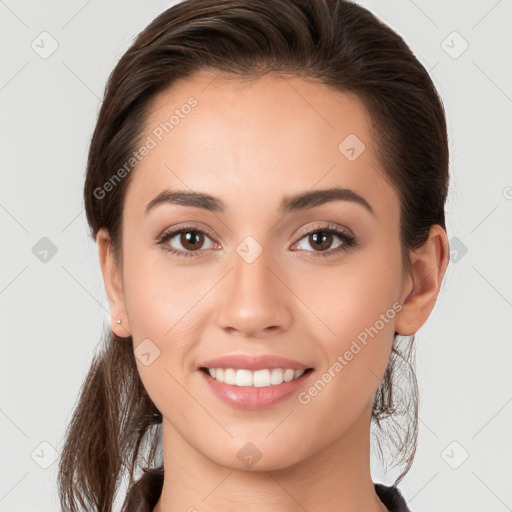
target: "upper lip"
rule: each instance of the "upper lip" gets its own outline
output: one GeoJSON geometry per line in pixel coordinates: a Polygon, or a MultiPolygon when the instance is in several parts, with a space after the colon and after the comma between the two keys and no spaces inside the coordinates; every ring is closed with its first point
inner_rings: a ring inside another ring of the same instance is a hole
{"type": "Polygon", "coordinates": [[[301,370],[305,370],[312,367],[291,359],[285,358],[275,355],[258,355],[232,354],[208,360],[199,365],[200,368],[222,368],[245,369],[253,371],[264,369],[276,369],[274,368],[301,370]]]}

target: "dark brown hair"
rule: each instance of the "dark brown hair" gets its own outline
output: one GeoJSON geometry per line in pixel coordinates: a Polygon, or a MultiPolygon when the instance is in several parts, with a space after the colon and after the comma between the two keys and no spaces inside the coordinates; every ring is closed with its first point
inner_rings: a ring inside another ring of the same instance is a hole
{"type": "MultiPolygon", "coordinates": [[[[338,91],[355,94],[367,109],[373,122],[372,138],[386,177],[398,193],[400,201],[400,233],[404,268],[410,269],[409,251],[424,245],[432,225],[437,224],[446,229],[444,209],[448,186],[448,146],[444,108],[429,75],[402,38],[366,9],[345,0],[187,0],[166,10],[145,28],[122,57],[109,78],[90,147],[84,190],[85,208],[93,239],[100,228],[107,227],[117,261],[122,264],[121,226],[124,199],[132,173],[128,173],[106,192],[104,185],[112,180],[129,159],[138,144],[151,100],[179,79],[185,79],[201,69],[240,79],[256,78],[271,71],[290,74],[330,86],[338,91]]],[[[132,485],[136,470],[154,465],[156,452],[160,444],[162,416],[145,391],[136,368],[131,338],[119,338],[110,329],[104,335],[102,348],[94,357],[68,428],[59,464],[59,496],[63,510],[111,511],[121,478],[127,470],[132,485]]],[[[410,469],[416,448],[418,420],[418,393],[413,367],[414,336],[407,338],[404,346],[396,335],[387,369],[374,398],[372,417],[375,425],[396,448],[396,462],[406,465],[395,486],[410,469]],[[408,373],[404,381],[409,393],[396,393],[396,378],[400,364],[408,373]]]]}

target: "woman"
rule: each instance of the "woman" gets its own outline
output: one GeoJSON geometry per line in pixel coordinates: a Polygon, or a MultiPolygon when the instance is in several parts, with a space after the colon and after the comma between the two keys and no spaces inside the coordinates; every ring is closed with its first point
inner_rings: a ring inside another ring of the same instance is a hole
{"type": "Polygon", "coordinates": [[[414,372],[404,382],[410,397],[396,393],[396,368],[402,359],[411,368],[414,335],[433,310],[449,258],[444,209],[448,185],[448,150],[444,110],[430,77],[401,38],[364,8],[343,0],[187,0],[163,12],[140,34],[111,74],[91,144],[84,193],[87,216],[96,243],[112,318],[105,345],[92,364],[67,433],[58,473],[62,509],[111,511],[121,477],[128,469],[129,487],[123,511],[228,510],[321,511],[408,511],[407,505],[397,486],[413,462],[417,429],[417,402],[414,372]],[[372,482],[370,471],[370,427],[374,424],[399,447],[395,456],[406,468],[392,486],[372,482]],[[142,466],[145,474],[135,482],[135,471],[142,466]]]}

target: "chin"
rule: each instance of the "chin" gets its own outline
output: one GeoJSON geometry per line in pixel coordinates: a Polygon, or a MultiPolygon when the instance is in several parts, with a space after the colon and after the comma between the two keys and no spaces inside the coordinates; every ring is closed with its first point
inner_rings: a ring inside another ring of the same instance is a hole
{"type": "Polygon", "coordinates": [[[212,462],[230,469],[247,472],[261,472],[283,470],[301,462],[305,457],[295,451],[293,446],[287,445],[280,440],[275,443],[271,443],[267,440],[251,442],[234,442],[235,446],[233,448],[224,446],[212,453],[205,454],[212,462]]]}

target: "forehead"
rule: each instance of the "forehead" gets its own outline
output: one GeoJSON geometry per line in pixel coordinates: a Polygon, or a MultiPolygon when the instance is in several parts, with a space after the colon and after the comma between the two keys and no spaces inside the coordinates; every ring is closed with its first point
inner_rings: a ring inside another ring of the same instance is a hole
{"type": "Polygon", "coordinates": [[[362,102],[354,94],[342,93],[322,84],[312,82],[293,76],[264,75],[258,79],[243,80],[202,72],[179,82],[152,98],[138,144],[152,146],[137,164],[126,198],[126,206],[143,209],[163,188],[206,192],[223,200],[229,206],[244,205],[249,200],[275,209],[283,197],[314,188],[342,187],[351,188],[375,205],[375,210],[392,216],[397,214],[397,196],[385,179],[376,155],[371,133],[372,121],[362,102]]]}

